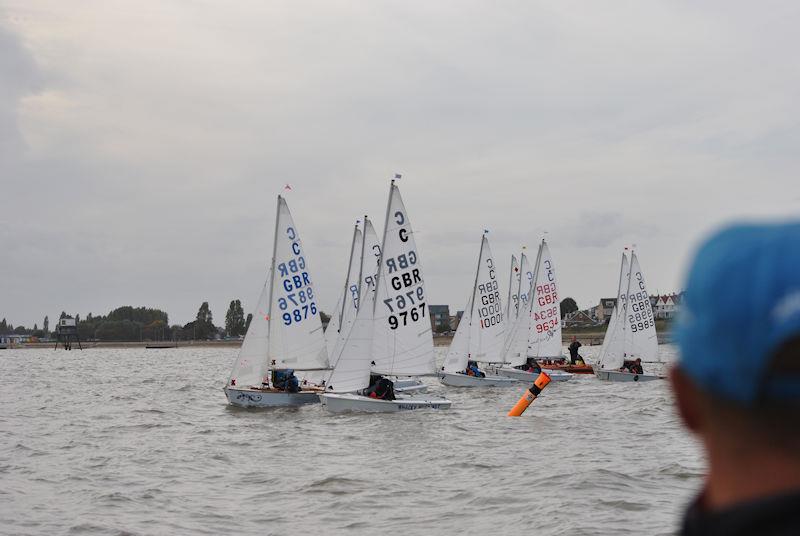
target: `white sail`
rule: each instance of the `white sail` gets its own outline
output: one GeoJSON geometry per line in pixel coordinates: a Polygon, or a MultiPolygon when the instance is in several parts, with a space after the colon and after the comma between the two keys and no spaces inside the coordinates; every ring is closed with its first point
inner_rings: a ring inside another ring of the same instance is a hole
{"type": "Polygon", "coordinates": [[[334,356],[335,346],[339,343],[340,333],[340,325],[339,321],[340,315],[336,313],[341,310],[341,308],[344,297],[342,293],[337,301],[334,309],[330,316],[329,321],[324,333],[326,349],[329,357],[334,356]]]}
{"type": "Polygon", "coordinates": [[[625,315],[621,319],[626,332],[624,359],[635,359],[640,358],[644,361],[655,361],[658,350],[657,336],[652,309],[646,288],[645,281],[636,253],[632,251],[631,256],[630,277],[625,304],[625,315]]]}
{"type": "Polygon", "coordinates": [[[265,378],[267,367],[267,360],[269,340],[269,282],[271,278],[271,269],[252,315],[251,320],[230,375],[228,385],[243,387],[260,387],[265,378]]]}
{"type": "Polygon", "coordinates": [[[331,392],[353,392],[367,387],[369,383],[374,324],[373,319],[374,269],[377,265],[375,258],[376,249],[371,246],[377,243],[377,237],[369,220],[365,216],[365,230],[358,248],[360,252],[354,271],[357,283],[354,296],[357,310],[351,326],[347,331],[336,353],[331,356],[334,368],[326,383],[326,389],[331,392]]]}
{"type": "Polygon", "coordinates": [[[381,248],[379,239],[371,221],[365,216],[363,249],[364,253],[363,269],[361,271],[361,288],[360,293],[364,295],[363,303],[367,304],[372,308],[374,303],[378,268],[380,260],[381,248]]]}
{"type": "Polygon", "coordinates": [[[470,299],[445,360],[443,371],[448,372],[459,372],[465,370],[468,360],[500,363],[505,333],[505,325],[498,281],[496,275],[496,269],[487,238],[484,234],[482,238],[478,264],[470,299]],[[462,342],[455,339],[459,336],[459,331],[466,335],[467,343],[465,352],[462,342]]]}
{"type": "Polygon", "coordinates": [[[465,371],[468,360],[468,355],[470,352],[470,340],[471,324],[470,319],[472,311],[472,292],[470,292],[470,296],[465,307],[454,336],[449,347],[442,367],[442,371],[455,373],[465,371]]]}
{"type": "Polygon", "coordinates": [[[387,209],[374,307],[373,372],[389,375],[414,375],[431,374],[435,372],[435,362],[431,323],[427,309],[426,295],[421,265],[409,219],[397,186],[392,181],[387,209]]]}
{"type": "Polygon", "coordinates": [[[518,298],[520,274],[520,268],[516,256],[512,254],[511,259],[511,267],[509,277],[508,299],[507,299],[505,319],[509,322],[516,318],[518,310],[518,298]]]}
{"type": "Polygon", "coordinates": [[[529,333],[529,339],[528,356],[538,358],[560,358],[562,354],[562,335],[560,317],[560,306],[553,260],[547,243],[543,240],[540,246],[539,264],[535,272],[536,279],[532,296],[533,300],[531,308],[532,324],[529,333]]]}
{"type": "Polygon", "coordinates": [[[520,258],[520,279],[518,284],[519,307],[517,316],[507,332],[503,355],[503,361],[513,366],[518,366],[525,363],[528,344],[528,337],[531,323],[529,298],[534,277],[533,272],[524,252],[520,258]]]}
{"type": "Polygon", "coordinates": [[[278,212],[273,263],[273,275],[271,283],[271,302],[270,311],[268,361],[270,368],[303,370],[329,368],[316,294],[306,258],[303,251],[299,233],[294,223],[285,200],[279,195],[278,200],[278,212]]]}
{"type": "Polygon", "coordinates": [[[616,370],[622,367],[624,360],[624,332],[621,328],[620,316],[628,282],[629,268],[627,256],[623,252],[622,257],[618,282],[617,300],[612,312],[603,342],[597,364],[601,369],[616,370]]]}
{"type": "Polygon", "coordinates": [[[336,308],[332,313],[329,325],[326,331],[326,347],[330,357],[337,355],[338,350],[345,338],[355,318],[358,306],[358,290],[361,261],[361,249],[363,245],[362,231],[356,226],[353,233],[347,272],[341,295],[336,308]]]}

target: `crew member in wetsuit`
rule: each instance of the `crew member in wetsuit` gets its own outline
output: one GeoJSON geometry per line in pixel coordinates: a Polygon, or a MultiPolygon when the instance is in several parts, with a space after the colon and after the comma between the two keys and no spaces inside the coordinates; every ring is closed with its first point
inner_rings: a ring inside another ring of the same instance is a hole
{"type": "Polygon", "coordinates": [[[535,358],[527,358],[527,361],[523,368],[526,372],[535,373],[541,373],[541,367],[535,358]]]}
{"type": "Polygon", "coordinates": [[[572,341],[568,348],[570,355],[570,363],[574,365],[578,364],[579,359],[583,364],[583,358],[579,354],[579,349],[582,345],[573,335],[572,341]]]}
{"type": "Polygon", "coordinates": [[[708,535],[748,535],[771,536],[800,534],[800,349],[800,241],[800,220],[792,223],[734,225],[715,234],[698,250],[689,272],[682,321],[676,331],[680,351],[678,364],[670,369],[670,380],[678,411],[686,428],[700,440],[708,465],[700,493],[687,510],[680,532],[683,536],[708,535]],[[733,295],[746,315],[732,313],[729,297],[733,295]]]}
{"type": "Polygon", "coordinates": [[[644,374],[641,358],[638,358],[634,361],[633,361],[629,367],[629,371],[634,374],[644,374]]]}

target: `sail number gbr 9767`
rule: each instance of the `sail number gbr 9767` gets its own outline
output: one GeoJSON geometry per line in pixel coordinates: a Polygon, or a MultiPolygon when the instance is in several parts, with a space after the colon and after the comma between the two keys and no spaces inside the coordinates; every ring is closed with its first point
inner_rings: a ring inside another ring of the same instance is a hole
{"type": "MultiPolygon", "coordinates": [[[[386,269],[389,296],[383,300],[389,314],[388,321],[390,329],[395,330],[402,326],[417,322],[424,318],[426,306],[423,286],[416,252],[412,249],[392,257],[386,258],[383,262],[386,269]]],[[[401,226],[398,231],[398,237],[401,242],[407,242],[409,238],[408,230],[403,226],[406,222],[404,212],[398,211],[394,213],[395,222],[401,226]]]]}
{"type": "Polygon", "coordinates": [[[276,265],[277,276],[281,279],[282,295],[278,297],[277,301],[284,325],[289,325],[300,322],[317,314],[318,310],[314,300],[315,297],[309,276],[306,270],[306,264],[294,227],[288,227],[286,233],[291,243],[291,251],[293,255],[289,260],[276,265]]]}

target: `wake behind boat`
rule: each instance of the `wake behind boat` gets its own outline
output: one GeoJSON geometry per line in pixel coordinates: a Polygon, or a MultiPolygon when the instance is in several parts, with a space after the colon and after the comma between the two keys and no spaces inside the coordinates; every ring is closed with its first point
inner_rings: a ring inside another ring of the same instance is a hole
{"type": "MultiPolygon", "coordinates": [[[[396,395],[393,383],[387,377],[406,376],[410,377],[436,374],[431,325],[427,315],[425,288],[421,267],[409,219],[397,186],[392,180],[387,208],[383,239],[378,262],[375,288],[371,295],[360,281],[365,292],[354,321],[335,359],[334,369],[326,384],[325,394],[319,395],[325,408],[332,411],[392,412],[425,408],[445,409],[450,407],[451,401],[440,397],[396,395]]],[[[369,271],[373,267],[365,263],[364,247],[362,248],[361,271],[369,271]]]]}
{"type": "Polygon", "coordinates": [[[260,407],[295,406],[318,402],[320,387],[312,384],[309,377],[313,372],[329,369],[322,326],[314,289],[298,232],[285,200],[278,195],[272,259],[267,279],[224,392],[230,404],[242,407],[260,407]],[[300,373],[302,378],[296,377],[295,372],[300,373]]]}

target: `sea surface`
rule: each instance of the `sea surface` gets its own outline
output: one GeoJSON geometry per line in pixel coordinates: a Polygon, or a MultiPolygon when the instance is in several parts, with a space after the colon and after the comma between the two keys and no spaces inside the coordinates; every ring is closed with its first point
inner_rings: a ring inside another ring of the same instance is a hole
{"type": "MultiPolygon", "coordinates": [[[[99,349],[80,350],[20,349],[0,352],[0,534],[172,535],[177,534],[490,534],[575,535],[674,534],[685,506],[700,486],[705,465],[696,442],[682,429],[674,411],[667,381],[610,384],[585,375],[563,383],[551,383],[521,418],[505,417],[527,386],[487,389],[446,388],[428,377],[431,389],[452,399],[453,409],[381,414],[328,414],[318,404],[297,409],[245,410],[229,407],[222,390],[237,352],[237,348],[99,349]]],[[[674,347],[660,346],[662,359],[674,359],[674,347]]],[[[584,347],[589,356],[599,348],[584,347]]]]}

